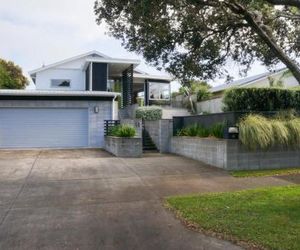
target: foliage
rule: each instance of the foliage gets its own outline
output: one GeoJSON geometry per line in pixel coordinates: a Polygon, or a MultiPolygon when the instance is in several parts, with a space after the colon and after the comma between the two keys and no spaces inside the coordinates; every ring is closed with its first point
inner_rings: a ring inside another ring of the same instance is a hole
{"type": "Polygon", "coordinates": [[[224,111],[277,111],[282,110],[293,109],[300,110],[300,91],[296,90],[277,88],[233,88],[226,91],[223,99],[224,107],[224,111]]]}
{"type": "Polygon", "coordinates": [[[208,137],[223,138],[224,136],[224,130],[225,126],[223,123],[219,123],[213,124],[210,128],[206,128],[200,124],[195,123],[182,129],[179,132],[178,130],[177,136],[182,136],[201,137],[208,137]]]}
{"type": "Polygon", "coordinates": [[[143,107],[144,105],[144,98],[142,97],[138,97],[136,98],[137,102],[137,103],[139,107],[143,107]]]}
{"type": "Polygon", "coordinates": [[[236,242],[249,242],[247,249],[275,249],[296,250],[300,249],[300,185],[293,186],[263,188],[236,192],[201,194],[199,195],[172,197],[167,198],[167,205],[175,210],[176,214],[185,221],[184,225],[191,225],[193,229],[198,229],[213,235],[217,234],[222,238],[236,242]]]}
{"type": "Polygon", "coordinates": [[[192,1],[168,0],[164,1],[152,0],[139,0],[135,1],[129,0],[120,1],[102,0],[96,0],[94,8],[97,24],[105,23],[108,27],[110,34],[116,38],[121,40],[126,49],[142,54],[146,60],[159,68],[163,67],[170,73],[179,79],[187,80],[197,77],[203,79],[212,79],[217,76],[229,75],[231,72],[226,71],[226,64],[229,60],[239,63],[240,73],[245,73],[254,61],[258,60],[271,67],[281,60],[288,67],[298,80],[300,80],[300,71],[296,64],[293,60],[299,56],[299,17],[299,8],[290,7],[287,1],[281,1],[284,7],[278,8],[272,0],[261,0],[257,1],[243,0],[206,0],[192,1]]]}
{"type": "Polygon", "coordinates": [[[152,121],[161,119],[162,115],[162,109],[160,107],[152,106],[144,106],[146,107],[141,107],[137,108],[136,113],[136,118],[142,119],[148,121],[152,121]]]}
{"type": "Polygon", "coordinates": [[[210,129],[210,135],[217,138],[224,138],[224,136],[225,124],[223,123],[215,123],[215,125],[214,123],[210,129]]]}
{"type": "Polygon", "coordinates": [[[282,176],[287,175],[300,174],[300,168],[286,168],[284,169],[273,169],[255,170],[239,170],[230,172],[232,176],[237,177],[251,177],[270,176],[282,176]]]}
{"type": "Polygon", "coordinates": [[[132,126],[127,124],[123,124],[112,127],[108,132],[109,137],[110,136],[123,137],[128,137],[126,138],[134,137],[136,133],[136,129],[132,126]]]}
{"type": "Polygon", "coordinates": [[[22,70],[21,68],[10,61],[6,61],[2,59],[0,59],[0,89],[23,89],[29,84],[27,78],[22,74],[22,70]]]}
{"type": "Polygon", "coordinates": [[[149,100],[150,104],[152,105],[161,106],[170,105],[170,101],[168,100],[149,100]]]}
{"type": "Polygon", "coordinates": [[[209,92],[209,89],[207,87],[203,86],[202,86],[198,88],[196,93],[197,95],[197,101],[199,102],[207,100],[211,97],[211,92],[209,92]]]}
{"type": "Polygon", "coordinates": [[[250,149],[254,150],[259,149],[265,149],[269,148],[273,146],[300,146],[300,118],[294,117],[290,119],[270,118],[266,118],[260,115],[249,114],[240,120],[239,125],[239,138],[242,143],[250,149]]]}

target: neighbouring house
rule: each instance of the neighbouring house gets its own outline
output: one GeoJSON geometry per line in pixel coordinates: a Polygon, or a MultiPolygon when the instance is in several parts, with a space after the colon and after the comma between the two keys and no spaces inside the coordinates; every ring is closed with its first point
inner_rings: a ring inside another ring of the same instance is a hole
{"type": "Polygon", "coordinates": [[[36,90],[0,90],[0,148],[65,148],[88,147],[104,147],[104,120],[118,119],[118,106],[117,99],[121,97],[121,108],[136,103],[138,96],[144,98],[145,105],[150,105],[153,100],[170,100],[170,84],[171,78],[167,76],[157,76],[148,74],[137,69],[140,60],[112,58],[97,51],[93,51],[45,66],[29,72],[32,79],[36,86],[36,90]]]}
{"type": "Polygon", "coordinates": [[[299,86],[299,83],[297,81],[287,68],[282,69],[271,72],[267,72],[260,74],[248,77],[238,80],[222,84],[212,88],[209,90],[212,94],[212,98],[210,100],[204,101],[197,103],[197,110],[199,113],[202,112],[217,113],[222,112],[223,105],[222,101],[224,92],[228,89],[234,87],[238,88],[263,87],[282,86],[280,87],[289,88],[299,86]]]}

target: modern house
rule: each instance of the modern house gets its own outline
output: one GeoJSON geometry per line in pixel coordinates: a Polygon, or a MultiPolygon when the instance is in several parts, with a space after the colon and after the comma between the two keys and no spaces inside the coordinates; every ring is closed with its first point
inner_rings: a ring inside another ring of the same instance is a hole
{"type": "Polygon", "coordinates": [[[56,148],[99,147],[103,147],[104,139],[104,120],[117,119],[118,111],[117,99],[121,97],[122,108],[135,103],[137,96],[143,96],[146,105],[150,105],[152,100],[170,100],[170,77],[149,75],[137,69],[140,62],[137,60],[112,58],[97,51],[92,51],[87,53],[45,66],[29,72],[32,79],[36,86],[36,90],[0,90],[0,148],[33,148],[37,147],[56,148]]]}
{"type": "Polygon", "coordinates": [[[256,88],[265,87],[274,87],[279,86],[285,88],[291,88],[299,86],[299,84],[293,75],[289,71],[286,67],[272,72],[267,72],[260,74],[248,77],[234,81],[225,83],[214,87],[209,90],[212,94],[212,99],[198,103],[197,108],[198,112],[202,112],[217,113],[222,112],[223,105],[222,101],[224,93],[227,89],[234,88],[245,88],[258,87],[256,88]]]}

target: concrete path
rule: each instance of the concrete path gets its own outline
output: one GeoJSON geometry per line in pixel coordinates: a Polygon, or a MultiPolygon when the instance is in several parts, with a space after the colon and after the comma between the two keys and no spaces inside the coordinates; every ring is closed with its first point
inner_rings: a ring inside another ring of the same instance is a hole
{"type": "Polygon", "coordinates": [[[261,186],[282,185],[300,183],[300,177],[257,178],[237,179],[231,177],[224,171],[213,168],[192,160],[172,155],[148,154],[139,159],[128,159],[116,158],[100,150],[51,150],[47,151],[33,150],[31,151],[0,151],[0,249],[228,249],[232,250],[240,248],[228,242],[205,236],[187,229],[168,211],[162,205],[164,197],[170,195],[218,191],[237,190],[261,186]]]}

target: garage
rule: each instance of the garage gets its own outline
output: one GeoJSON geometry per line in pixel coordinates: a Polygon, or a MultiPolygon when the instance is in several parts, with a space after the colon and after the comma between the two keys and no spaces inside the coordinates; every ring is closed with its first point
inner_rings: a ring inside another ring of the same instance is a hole
{"type": "Polygon", "coordinates": [[[88,147],[88,109],[80,109],[48,108],[2,108],[0,111],[0,147],[13,148],[19,147],[23,148],[28,147],[32,148],[37,147],[64,147],[88,147]]]}
{"type": "Polygon", "coordinates": [[[113,119],[114,115],[118,110],[114,108],[114,99],[116,94],[107,92],[93,91],[95,92],[79,91],[47,91],[1,90],[0,93],[0,149],[25,148],[104,148],[104,121],[113,119]]]}

